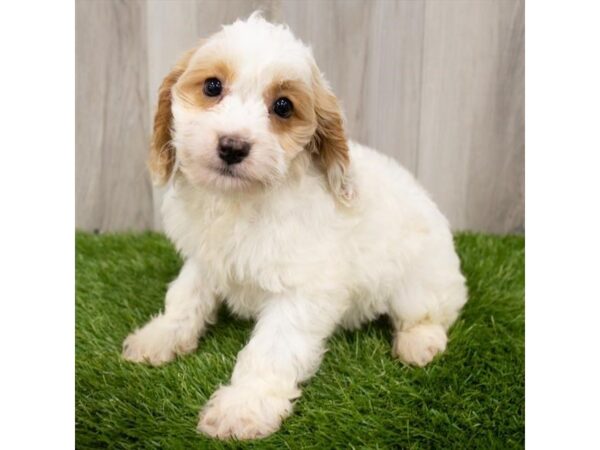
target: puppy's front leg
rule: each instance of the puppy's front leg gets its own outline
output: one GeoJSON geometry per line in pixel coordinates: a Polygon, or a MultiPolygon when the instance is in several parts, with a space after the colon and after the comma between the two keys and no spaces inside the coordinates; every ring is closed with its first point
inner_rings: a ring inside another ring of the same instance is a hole
{"type": "Polygon", "coordinates": [[[316,372],[324,352],[325,339],[332,333],[341,314],[336,308],[335,302],[316,302],[297,297],[274,298],[263,310],[249,342],[239,354],[230,385],[224,386],[215,392],[201,413],[198,430],[210,436],[220,438],[254,439],[270,435],[280,427],[281,421],[292,412],[292,400],[300,396],[299,383],[308,379],[316,372]]]}
{"type": "Polygon", "coordinates": [[[154,318],[143,327],[130,334],[123,343],[123,357],[127,360],[135,362],[145,362],[157,366],[173,360],[176,356],[194,351],[197,347],[198,339],[204,330],[207,323],[215,322],[217,308],[217,300],[214,294],[201,280],[201,269],[191,260],[187,260],[184,265],[178,277],[170,286],[167,293],[165,303],[165,311],[154,318]]]}

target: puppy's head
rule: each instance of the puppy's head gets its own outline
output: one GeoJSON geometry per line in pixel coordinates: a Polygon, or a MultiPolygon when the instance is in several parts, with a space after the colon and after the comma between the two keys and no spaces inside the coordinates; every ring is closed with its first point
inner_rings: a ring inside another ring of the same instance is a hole
{"type": "Polygon", "coordinates": [[[259,186],[270,186],[286,178],[295,162],[312,159],[326,174],[331,191],[344,202],[350,195],[346,179],[349,157],[341,112],[337,101],[316,65],[310,50],[294,37],[287,27],[269,23],[254,13],[248,20],[235,22],[201,43],[199,47],[188,52],[162,83],[155,120],[149,168],[158,183],[167,182],[174,170],[179,170],[191,183],[214,187],[223,190],[247,190],[259,186]]]}

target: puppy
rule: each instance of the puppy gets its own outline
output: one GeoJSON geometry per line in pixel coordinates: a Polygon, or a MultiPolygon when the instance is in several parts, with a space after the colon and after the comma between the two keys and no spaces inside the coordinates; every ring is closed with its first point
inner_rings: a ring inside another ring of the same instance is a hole
{"type": "Polygon", "coordinates": [[[162,208],[165,230],[185,260],[180,275],[168,288],[164,311],[124,340],[124,359],[158,366],[196,349],[199,337],[216,318],[217,307],[224,302],[236,316],[257,320],[251,339],[239,355],[229,384],[217,389],[201,412],[198,429],[211,437],[246,439],[265,437],[276,431],[301,393],[299,385],[316,373],[324,353],[326,340],[338,326],[354,328],[381,315],[389,315],[395,330],[393,352],[402,362],[423,367],[446,348],[448,329],[467,300],[466,288],[447,221],[411,175],[390,158],[347,139],[339,104],[316,65],[310,49],[295,38],[286,26],[270,24],[258,14],[229,25],[187,53],[164,80],[160,88],[149,166],[156,181],[169,185],[162,208]]]}

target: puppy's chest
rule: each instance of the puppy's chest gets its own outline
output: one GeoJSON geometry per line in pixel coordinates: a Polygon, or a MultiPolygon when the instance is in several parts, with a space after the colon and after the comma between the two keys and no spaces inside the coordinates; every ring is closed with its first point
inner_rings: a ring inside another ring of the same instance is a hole
{"type": "Polygon", "coordinates": [[[254,209],[249,206],[213,205],[204,209],[188,211],[186,215],[186,224],[181,230],[186,230],[179,239],[175,238],[186,254],[192,256],[199,262],[211,284],[225,296],[239,297],[244,304],[247,292],[251,292],[254,297],[282,292],[300,282],[303,272],[313,259],[312,250],[315,246],[314,238],[310,236],[309,227],[299,221],[294,215],[254,209]]]}
{"type": "Polygon", "coordinates": [[[277,233],[272,226],[257,223],[254,219],[250,218],[233,217],[227,214],[216,218],[198,231],[196,255],[202,261],[202,265],[215,279],[215,283],[221,287],[228,287],[250,285],[270,291],[279,291],[283,288],[280,276],[289,262],[286,256],[293,253],[293,247],[277,237],[277,233]]]}

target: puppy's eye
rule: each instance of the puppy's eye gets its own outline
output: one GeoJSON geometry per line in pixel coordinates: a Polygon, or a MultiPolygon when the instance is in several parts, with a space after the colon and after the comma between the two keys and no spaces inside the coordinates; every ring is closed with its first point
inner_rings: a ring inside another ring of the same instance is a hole
{"type": "Polygon", "coordinates": [[[222,85],[220,80],[216,78],[209,78],[205,80],[203,90],[204,94],[209,97],[215,97],[220,95],[222,91],[222,85]]]}
{"type": "Polygon", "coordinates": [[[273,112],[279,116],[283,118],[288,118],[292,115],[293,109],[293,103],[289,99],[285,97],[281,97],[274,102],[273,107],[273,112]]]}

